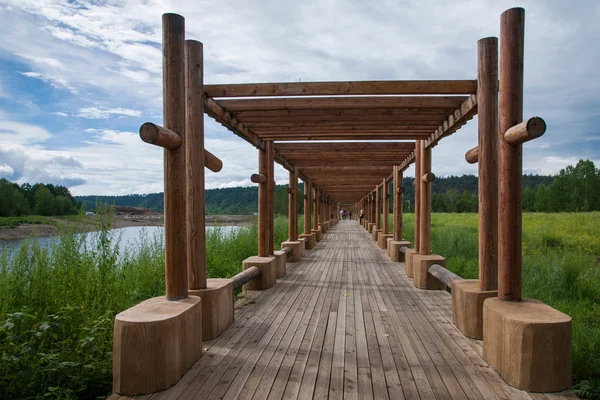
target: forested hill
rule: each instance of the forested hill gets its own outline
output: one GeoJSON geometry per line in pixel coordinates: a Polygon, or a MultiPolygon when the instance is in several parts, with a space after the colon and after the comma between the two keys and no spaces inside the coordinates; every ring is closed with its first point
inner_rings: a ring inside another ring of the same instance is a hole
{"type": "MultiPolygon", "coordinates": [[[[433,210],[442,211],[476,211],[477,199],[477,177],[470,175],[436,178],[433,188],[437,203],[433,210]],[[449,191],[451,206],[446,207],[440,203],[449,191]],[[452,199],[455,193],[458,204],[455,208],[452,199]]],[[[206,190],[206,213],[211,214],[252,214],[257,212],[257,200],[258,194],[256,185],[252,187],[240,187],[206,190]]],[[[86,210],[94,210],[97,203],[142,207],[161,212],[163,211],[163,192],[143,195],[109,196],[78,196],[76,199],[83,204],[86,210]]],[[[287,216],[287,185],[277,185],[275,195],[275,212],[287,216]]],[[[554,178],[550,176],[524,175],[523,179],[525,187],[535,189],[541,184],[547,185],[551,184],[554,178]]],[[[411,202],[414,196],[413,178],[404,178],[405,208],[408,212],[412,209],[411,202]]],[[[299,200],[299,212],[303,212],[303,202],[299,200]]],[[[300,182],[300,191],[303,192],[303,186],[300,182]]]]}

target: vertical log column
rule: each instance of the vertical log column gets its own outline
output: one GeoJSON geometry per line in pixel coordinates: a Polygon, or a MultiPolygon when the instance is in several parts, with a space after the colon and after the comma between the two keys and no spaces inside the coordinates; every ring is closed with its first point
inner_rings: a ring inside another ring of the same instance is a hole
{"type": "Polygon", "coordinates": [[[185,43],[186,71],[185,77],[186,97],[186,124],[185,129],[186,135],[185,146],[186,158],[187,196],[186,200],[187,210],[187,241],[188,285],[190,290],[206,289],[206,258],[205,225],[204,135],[203,47],[202,43],[188,39],[185,43]]]}
{"type": "Polygon", "coordinates": [[[402,229],[402,202],[403,196],[402,185],[403,173],[398,166],[394,166],[393,173],[393,187],[394,205],[393,209],[394,223],[393,227],[394,241],[401,241],[403,236],[402,229]]]}
{"type": "Polygon", "coordinates": [[[420,248],[420,226],[421,228],[420,219],[420,191],[421,187],[420,182],[420,177],[422,176],[421,169],[421,163],[420,142],[418,139],[416,142],[416,146],[414,151],[415,155],[415,173],[414,190],[415,194],[414,207],[415,218],[414,227],[414,240],[415,250],[418,252],[420,248]]]}
{"type": "Polygon", "coordinates": [[[167,300],[175,301],[187,298],[188,294],[188,282],[186,240],[187,233],[186,229],[186,164],[185,99],[185,23],[183,17],[173,14],[164,14],[163,19],[163,115],[165,127],[180,134],[183,144],[175,150],[164,149],[164,176],[165,188],[164,197],[165,219],[165,276],[166,296],[167,300]]]}
{"type": "Polygon", "coordinates": [[[383,216],[383,225],[382,223],[383,234],[388,234],[389,230],[389,224],[388,217],[389,207],[388,192],[387,187],[388,185],[385,178],[383,179],[382,188],[382,204],[383,208],[382,212],[383,216]]]}
{"type": "Polygon", "coordinates": [[[267,181],[269,185],[268,188],[269,210],[268,216],[269,220],[269,240],[268,244],[269,248],[269,255],[274,255],[274,191],[275,187],[274,166],[274,141],[265,141],[265,147],[268,160],[268,171],[269,173],[267,181]]]}
{"type": "Polygon", "coordinates": [[[521,301],[522,291],[521,283],[522,272],[522,145],[511,145],[505,141],[504,134],[509,128],[522,122],[523,96],[524,34],[524,10],[520,8],[514,8],[503,13],[501,17],[500,75],[499,140],[499,196],[498,239],[499,299],[507,301],[521,301]]]}
{"type": "Polygon", "coordinates": [[[481,39],[478,43],[478,88],[477,92],[478,106],[478,141],[479,159],[478,163],[479,195],[479,289],[483,291],[495,290],[498,286],[498,250],[497,246],[498,234],[498,39],[494,37],[481,39]]]}
{"type": "Polygon", "coordinates": [[[375,201],[375,227],[380,230],[381,224],[381,205],[380,192],[379,187],[376,188],[375,201]]]}
{"type": "Polygon", "coordinates": [[[311,225],[312,203],[312,185],[311,180],[304,183],[304,234],[308,235],[311,234],[311,225]]]}
{"type": "Polygon", "coordinates": [[[420,186],[420,240],[419,253],[422,255],[427,255],[431,253],[430,237],[431,231],[431,181],[425,178],[431,175],[431,149],[426,149],[424,140],[419,141],[420,152],[420,169],[417,182],[420,186]]]}
{"type": "Polygon", "coordinates": [[[289,241],[298,241],[298,218],[297,209],[298,178],[298,170],[295,166],[293,171],[289,173],[289,180],[288,213],[288,235],[289,241]]]}
{"type": "Polygon", "coordinates": [[[267,152],[268,147],[266,144],[265,149],[258,149],[259,157],[258,156],[259,165],[259,174],[263,175],[268,178],[263,183],[259,183],[258,192],[258,233],[259,237],[258,244],[258,257],[267,257],[270,253],[269,243],[270,235],[269,231],[270,229],[269,215],[270,211],[269,194],[269,182],[270,178],[269,171],[269,158],[267,152]]]}
{"type": "Polygon", "coordinates": [[[318,230],[319,225],[319,221],[320,205],[319,207],[320,199],[320,190],[318,186],[316,186],[315,189],[315,195],[314,202],[315,206],[314,215],[314,225],[313,230],[318,230]]]}

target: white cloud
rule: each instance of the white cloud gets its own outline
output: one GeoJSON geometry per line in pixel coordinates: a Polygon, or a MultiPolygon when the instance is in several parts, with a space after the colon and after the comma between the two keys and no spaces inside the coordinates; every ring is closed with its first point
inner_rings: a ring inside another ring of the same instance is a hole
{"type": "Polygon", "coordinates": [[[7,177],[11,177],[13,176],[15,171],[14,170],[12,167],[6,164],[0,164],[0,176],[7,177]]]}
{"type": "Polygon", "coordinates": [[[51,114],[63,117],[68,117],[69,115],[67,113],[63,112],[54,112],[51,114]]]}
{"type": "Polygon", "coordinates": [[[54,87],[60,89],[65,89],[74,94],[78,91],[64,78],[48,74],[41,73],[35,72],[22,72],[21,74],[27,77],[32,78],[38,79],[44,82],[49,84],[54,87]]]}
{"type": "Polygon", "coordinates": [[[113,115],[128,117],[140,117],[141,113],[140,111],[124,108],[87,107],[78,109],[77,116],[82,118],[91,119],[106,119],[113,115]]]}
{"type": "Polygon", "coordinates": [[[8,120],[0,120],[0,143],[14,144],[17,145],[31,145],[46,141],[51,137],[51,134],[44,128],[34,125],[8,120]]]}

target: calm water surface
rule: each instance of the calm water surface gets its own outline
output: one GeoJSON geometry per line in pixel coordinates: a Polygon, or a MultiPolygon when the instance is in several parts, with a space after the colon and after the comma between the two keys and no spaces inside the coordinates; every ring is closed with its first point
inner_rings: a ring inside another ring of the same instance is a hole
{"type": "MultiPolygon", "coordinates": [[[[134,252],[139,245],[142,236],[151,240],[156,237],[164,239],[164,228],[157,226],[136,226],[110,230],[110,233],[114,239],[114,244],[119,244],[119,250],[128,249],[134,252]]],[[[0,250],[7,249],[9,254],[18,249],[21,243],[29,239],[14,239],[12,240],[0,240],[0,250]]],[[[36,238],[41,247],[48,247],[60,240],[60,236],[53,236],[49,237],[44,237],[36,238]]],[[[221,229],[226,235],[240,230],[242,226],[206,226],[206,230],[221,229]]],[[[93,245],[98,237],[98,232],[82,233],[88,245],[93,245]]]]}

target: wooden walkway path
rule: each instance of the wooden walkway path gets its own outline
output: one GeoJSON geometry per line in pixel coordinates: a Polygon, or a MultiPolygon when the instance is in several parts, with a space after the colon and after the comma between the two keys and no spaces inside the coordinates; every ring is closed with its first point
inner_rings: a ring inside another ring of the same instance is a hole
{"type": "Polygon", "coordinates": [[[163,392],[136,398],[153,399],[343,399],[554,399],[577,398],[569,392],[558,394],[529,394],[511,387],[481,358],[481,342],[465,338],[452,323],[450,295],[444,291],[424,291],[416,289],[404,272],[403,264],[393,263],[355,221],[340,221],[302,261],[288,265],[288,275],[271,289],[261,292],[249,292],[244,305],[236,307],[236,321],[221,338],[205,343],[206,353],[177,385],[163,392]]]}

